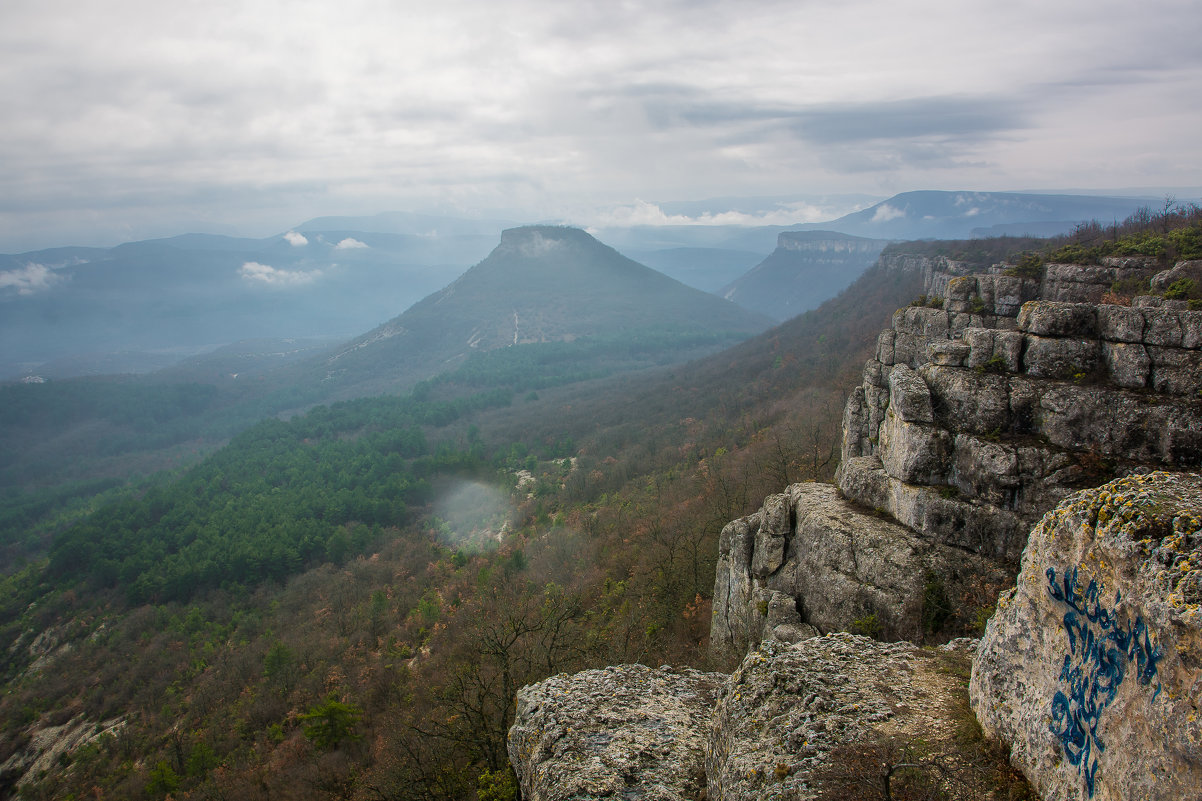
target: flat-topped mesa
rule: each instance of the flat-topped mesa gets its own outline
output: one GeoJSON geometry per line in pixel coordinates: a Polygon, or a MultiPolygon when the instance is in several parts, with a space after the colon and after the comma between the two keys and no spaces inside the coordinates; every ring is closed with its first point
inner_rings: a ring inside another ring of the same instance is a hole
{"type": "Polygon", "coordinates": [[[1157,278],[1154,269],[1124,264],[1095,267],[1049,265],[1044,281],[1001,274],[962,276],[934,273],[927,286],[945,286],[942,308],[910,307],[897,311],[846,406],[839,486],[847,497],[869,507],[884,510],[901,523],[944,542],[1016,563],[1031,524],[1070,492],[1134,470],[1152,468],[1198,469],[1202,460],[1202,311],[1189,310],[1185,302],[1138,296],[1132,306],[1039,299],[1045,295],[1081,299],[1101,297],[1116,280],[1157,278]]]}
{"type": "Polygon", "coordinates": [[[821,253],[844,254],[855,253],[876,255],[880,253],[887,240],[874,239],[827,231],[802,231],[798,232],[781,232],[778,236],[777,249],[821,253]]]}

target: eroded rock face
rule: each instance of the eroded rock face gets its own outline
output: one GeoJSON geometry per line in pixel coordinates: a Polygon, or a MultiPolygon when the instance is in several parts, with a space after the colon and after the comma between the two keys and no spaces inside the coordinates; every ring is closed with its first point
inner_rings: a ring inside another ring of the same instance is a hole
{"type": "Polygon", "coordinates": [[[82,746],[95,741],[106,735],[116,735],[125,725],[125,720],[118,718],[102,721],[90,721],[79,715],[63,724],[50,726],[39,725],[32,728],[28,742],[0,765],[0,793],[7,787],[12,786],[18,790],[34,778],[60,768],[63,759],[82,746]]]}
{"type": "Polygon", "coordinates": [[[888,519],[844,500],[833,485],[805,483],[790,486],[784,494],[769,496],[760,512],[728,524],[721,534],[713,604],[710,647],[722,660],[737,660],[764,640],[790,643],[820,632],[874,628],[876,635],[886,639],[924,638],[924,615],[938,595],[958,600],[951,614],[971,615],[976,606],[970,600],[978,594],[983,605],[1007,582],[1007,573],[999,562],[938,543],[888,519]]]}
{"type": "Polygon", "coordinates": [[[986,732],[1012,745],[1012,760],[1046,800],[1195,799],[1202,793],[1202,526],[1202,475],[1155,473],[1125,478],[1073,495],[1047,514],[1031,533],[1015,591],[1003,597],[976,654],[970,688],[972,706],[986,732]]]}
{"type": "Polygon", "coordinates": [[[834,634],[789,645],[771,642],[749,655],[732,675],[629,665],[554,677],[519,692],[515,725],[509,735],[509,755],[527,801],[613,799],[740,801],[815,798],[815,773],[826,765],[832,750],[884,738],[939,744],[952,738],[959,715],[956,696],[963,684],[942,663],[950,657],[906,643],[883,643],[850,634],[834,634]]]}
{"type": "Polygon", "coordinates": [[[1016,562],[1030,526],[1070,492],[1124,473],[1156,468],[1199,469],[1202,465],[1202,314],[1149,295],[1133,307],[1084,303],[1102,290],[1098,280],[1148,268],[1119,266],[1069,268],[1053,264],[1042,285],[1008,276],[959,276],[947,280],[944,308],[909,307],[895,313],[892,327],[879,336],[876,357],[865,366],[863,383],[850,397],[844,413],[844,438],[838,484],[846,496],[865,505],[882,508],[900,522],[945,543],[1016,562]],[[1027,298],[1037,291],[1074,301],[1027,300],[1017,309],[1007,298],[1027,298]]]}
{"type": "Polygon", "coordinates": [[[518,694],[515,722],[509,733],[508,751],[526,801],[609,799],[645,799],[649,801],[694,801],[705,796],[704,744],[718,688],[726,678],[725,674],[705,673],[690,669],[650,668],[640,665],[626,665],[568,675],[562,674],[523,688],[518,694]]]}

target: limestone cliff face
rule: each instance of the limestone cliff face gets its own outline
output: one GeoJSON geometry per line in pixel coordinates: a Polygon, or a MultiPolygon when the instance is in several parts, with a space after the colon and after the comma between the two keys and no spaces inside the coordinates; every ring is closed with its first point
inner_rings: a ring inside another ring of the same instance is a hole
{"type": "MultiPolygon", "coordinates": [[[[792,643],[816,634],[860,628],[884,639],[924,639],[924,624],[943,614],[966,617],[985,604],[1009,581],[1010,574],[996,561],[942,544],[841,498],[835,486],[807,482],[791,486],[783,494],[768,496],[761,511],[728,524],[721,533],[711,628],[711,648],[724,662],[736,661],[764,640],[792,643]],[[947,601],[947,608],[931,609],[931,605],[947,601]]],[[[950,628],[968,621],[939,620],[950,628]]]]}
{"type": "Polygon", "coordinates": [[[785,320],[814,308],[843,290],[875,263],[888,240],[869,239],[828,231],[808,231],[804,232],[781,232],[776,250],[748,272],[718,292],[721,296],[744,307],[767,315],[777,320],[785,320]]]}
{"type": "Polygon", "coordinates": [[[1098,304],[1112,283],[1133,279],[1156,279],[1156,269],[1136,260],[1118,259],[1105,266],[1048,265],[1043,281],[1001,274],[959,275],[960,266],[945,262],[927,273],[928,293],[943,298],[942,308],[913,307],[900,310],[879,338],[876,358],[867,363],[862,383],[846,404],[840,487],[849,498],[886,510],[901,523],[947,543],[1012,560],[1021,552],[1029,526],[1070,491],[1139,467],[1198,468],[1202,444],[1202,313],[1155,297],[1136,298],[1135,307],[1098,304]]]}
{"type": "Polygon", "coordinates": [[[1097,267],[1049,265],[1042,281],[995,272],[970,275],[966,266],[946,259],[896,258],[889,268],[922,272],[928,291],[943,296],[939,308],[916,306],[898,310],[845,408],[838,490],[804,484],[767,499],[759,513],[727,525],[721,536],[710,643],[717,654],[729,662],[767,638],[790,643],[813,632],[854,629],[871,620],[879,637],[918,639],[931,632],[931,603],[943,593],[959,618],[941,620],[949,630],[961,625],[1012,577],[1031,525],[1068,494],[1122,473],[1159,468],[1198,469],[1202,463],[1202,313],[1149,295],[1130,307],[1096,303],[1116,280],[1157,278],[1156,269],[1128,259],[1097,267]]]}
{"type": "Polygon", "coordinates": [[[838,482],[845,495],[870,507],[882,508],[903,524],[944,543],[1015,561],[1031,524],[1068,493],[1121,472],[1157,467],[1199,469],[1202,437],[1202,312],[1151,305],[1158,298],[1148,298],[1145,305],[1132,307],[1028,300],[1015,319],[930,308],[906,308],[895,314],[893,326],[879,337],[877,357],[865,367],[863,384],[852,395],[845,410],[843,456],[838,482]]]}
{"type": "Polygon", "coordinates": [[[1012,757],[1044,799],[1093,799],[1097,801],[1195,799],[1202,793],[1202,515],[1202,475],[1156,473],[1129,477],[1072,496],[1043,518],[1032,532],[1015,590],[1003,597],[982,641],[973,670],[969,694],[984,730],[1012,745],[1012,757]]]}

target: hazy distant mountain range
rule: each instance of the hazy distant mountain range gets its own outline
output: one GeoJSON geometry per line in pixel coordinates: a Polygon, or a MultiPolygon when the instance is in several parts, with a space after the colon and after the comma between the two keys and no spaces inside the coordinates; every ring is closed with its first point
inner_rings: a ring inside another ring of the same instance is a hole
{"type": "MultiPolygon", "coordinates": [[[[33,374],[52,377],[155,369],[245,339],[285,337],[308,340],[343,341],[394,316],[447,285],[490,252],[509,220],[472,220],[407,213],[388,213],[365,217],[314,218],[280,235],[259,239],[193,234],[103,248],[65,247],[0,257],[0,380],[33,374]]],[[[972,192],[908,192],[828,223],[785,226],[700,225],[616,226],[589,231],[609,246],[695,288],[722,294],[779,320],[804,310],[848,283],[863,267],[830,264],[831,276],[816,262],[804,266],[774,251],[783,232],[820,230],[881,240],[1031,233],[1044,235],[1067,230],[1080,221],[1122,219],[1148,200],[1135,198],[972,192]]],[[[674,214],[711,214],[710,205],[672,205],[674,214]]]]}
{"type": "Polygon", "coordinates": [[[1077,223],[1094,219],[1104,223],[1123,220],[1141,206],[1149,204],[1147,199],[1102,196],[973,192],[915,191],[900,194],[882,202],[827,223],[794,226],[795,230],[831,230],[859,236],[889,239],[963,239],[986,236],[1012,235],[1019,236],[1049,236],[1070,232],[1077,223]]]}

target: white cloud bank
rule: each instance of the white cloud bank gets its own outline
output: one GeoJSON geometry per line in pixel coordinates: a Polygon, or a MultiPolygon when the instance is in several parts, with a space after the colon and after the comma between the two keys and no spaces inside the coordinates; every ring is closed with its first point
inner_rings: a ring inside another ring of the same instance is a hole
{"type": "Polygon", "coordinates": [[[679,225],[706,225],[713,226],[730,225],[741,226],[790,225],[828,220],[855,209],[823,207],[802,202],[782,204],[778,209],[752,213],[740,211],[708,212],[694,215],[666,213],[659,204],[636,199],[633,203],[616,206],[587,215],[588,220],[579,222],[594,230],[610,227],[679,225]]]}
{"type": "Polygon", "coordinates": [[[363,249],[371,247],[363,242],[354,238],[349,237],[340,241],[335,245],[335,249],[343,250],[352,249],[363,249]]]}
{"type": "Polygon", "coordinates": [[[9,289],[15,289],[18,295],[27,296],[48,289],[62,279],[44,264],[30,263],[25,265],[22,269],[0,272],[0,290],[9,289]]]}
{"type": "Polygon", "coordinates": [[[243,263],[239,271],[243,278],[253,283],[259,283],[275,287],[285,287],[302,285],[310,283],[321,275],[321,270],[303,271],[293,271],[277,269],[271,266],[252,261],[243,263]]]}
{"type": "Polygon", "coordinates": [[[290,231],[283,235],[285,239],[294,247],[301,247],[309,245],[309,240],[304,235],[294,231],[290,231]]]}

